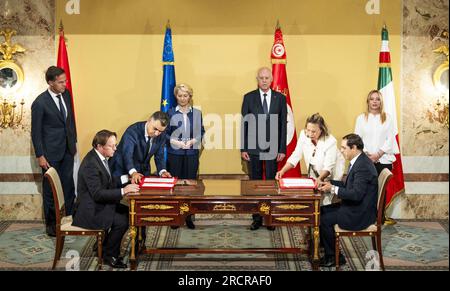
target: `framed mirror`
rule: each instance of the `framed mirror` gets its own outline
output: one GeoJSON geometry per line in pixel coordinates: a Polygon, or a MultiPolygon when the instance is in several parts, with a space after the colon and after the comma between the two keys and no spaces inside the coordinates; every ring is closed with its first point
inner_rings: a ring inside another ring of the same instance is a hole
{"type": "Polygon", "coordinates": [[[22,86],[24,79],[24,75],[22,69],[16,64],[12,61],[6,61],[2,60],[4,61],[0,61],[0,92],[10,92],[17,91],[22,86]]]}

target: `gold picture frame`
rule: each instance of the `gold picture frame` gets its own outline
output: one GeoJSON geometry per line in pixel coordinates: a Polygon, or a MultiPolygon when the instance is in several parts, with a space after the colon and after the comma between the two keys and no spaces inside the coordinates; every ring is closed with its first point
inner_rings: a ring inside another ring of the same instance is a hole
{"type": "Polygon", "coordinates": [[[10,93],[16,91],[21,88],[24,82],[24,73],[20,66],[15,63],[14,61],[10,60],[2,60],[0,63],[0,93],[10,93]]]}

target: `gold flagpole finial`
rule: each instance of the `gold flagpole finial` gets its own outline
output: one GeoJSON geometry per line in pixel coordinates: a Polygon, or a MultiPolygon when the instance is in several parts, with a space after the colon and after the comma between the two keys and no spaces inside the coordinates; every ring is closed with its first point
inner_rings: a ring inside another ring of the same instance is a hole
{"type": "Polygon", "coordinates": [[[166,28],[170,29],[171,28],[170,23],[170,19],[168,19],[166,26],[166,28]]]}
{"type": "Polygon", "coordinates": [[[281,28],[280,25],[279,19],[277,19],[276,29],[280,29],[281,28]]]}

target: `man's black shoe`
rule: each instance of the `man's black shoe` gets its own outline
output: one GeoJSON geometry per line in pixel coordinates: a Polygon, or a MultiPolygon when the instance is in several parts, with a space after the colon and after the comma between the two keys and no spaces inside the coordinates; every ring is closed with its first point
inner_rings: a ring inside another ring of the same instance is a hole
{"type": "Polygon", "coordinates": [[[123,269],[127,268],[127,264],[123,263],[122,259],[121,258],[111,257],[106,257],[104,258],[104,262],[107,266],[108,265],[113,268],[123,269]]]}
{"type": "Polygon", "coordinates": [[[56,226],[54,225],[47,225],[46,228],[46,232],[48,236],[52,237],[56,237],[56,226]]]}
{"type": "Polygon", "coordinates": [[[195,225],[192,220],[192,215],[188,215],[186,218],[186,226],[190,229],[195,229],[195,225]]]}
{"type": "Polygon", "coordinates": [[[250,230],[255,231],[253,230],[258,230],[262,225],[262,220],[258,219],[255,220],[254,219],[250,227],[250,230]]]}
{"type": "Polygon", "coordinates": [[[175,226],[170,226],[170,228],[174,230],[179,228],[179,226],[177,225],[173,225],[175,226]]]}
{"type": "MultiPolygon", "coordinates": [[[[319,266],[321,267],[325,267],[329,268],[331,267],[335,267],[335,257],[333,256],[324,256],[326,257],[322,257],[320,260],[319,266]]],[[[339,256],[339,265],[341,266],[345,264],[346,264],[346,260],[344,256],[341,253],[339,256]]]]}
{"type": "Polygon", "coordinates": [[[266,228],[271,231],[275,231],[275,226],[267,226],[266,228]]]}

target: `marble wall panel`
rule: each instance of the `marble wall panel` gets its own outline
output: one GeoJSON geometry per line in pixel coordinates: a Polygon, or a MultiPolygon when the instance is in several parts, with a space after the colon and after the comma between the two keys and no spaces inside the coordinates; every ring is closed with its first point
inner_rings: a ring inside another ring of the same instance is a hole
{"type": "MultiPolygon", "coordinates": [[[[446,59],[444,55],[432,51],[446,43],[448,47],[448,38],[437,37],[444,29],[448,31],[449,5],[449,0],[431,0],[427,1],[417,0],[404,0],[402,48],[402,131],[401,142],[404,156],[445,156],[449,154],[449,129],[438,121],[438,112],[434,110],[436,102],[445,93],[436,89],[433,84],[432,77],[434,70],[446,59]]],[[[446,96],[448,103],[448,90],[446,96]]]]}
{"type": "MultiPolygon", "coordinates": [[[[0,29],[11,28],[17,31],[17,35],[12,37],[12,44],[18,43],[26,49],[25,53],[16,55],[15,60],[17,64],[21,66],[24,72],[24,83],[21,89],[14,93],[6,96],[0,96],[9,100],[25,101],[24,110],[24,115],[21,125],[15,128],[0,129],[0,156],[34,156],[30,138],[31,120],[31,105],[35,98],[48,87],[45,81],[45,70],[50,66],[55,64],[55,0],[42,0],[38,1],[30,0],[0,0],[0,29]]],[[[4,41],[2,36],[0,42],[4,41]]]]}

